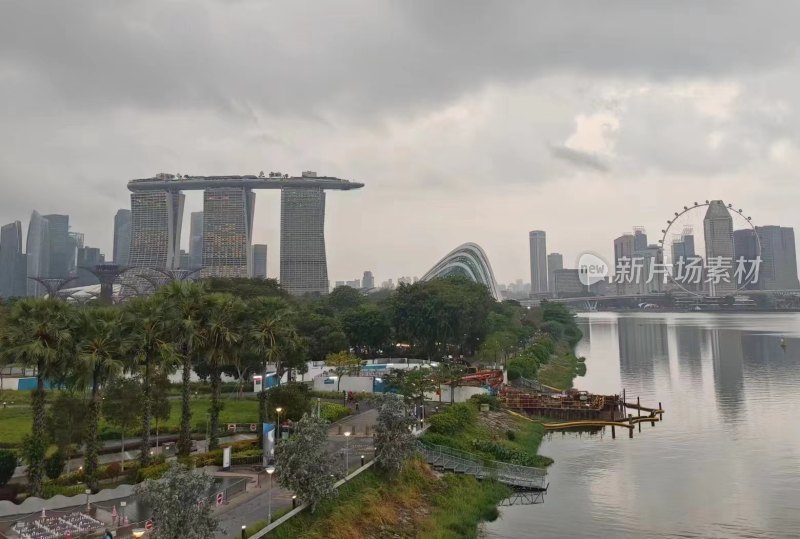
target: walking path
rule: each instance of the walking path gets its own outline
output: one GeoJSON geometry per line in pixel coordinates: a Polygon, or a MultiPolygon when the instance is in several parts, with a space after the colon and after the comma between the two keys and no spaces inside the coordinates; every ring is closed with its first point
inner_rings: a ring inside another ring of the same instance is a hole
{"type": "MultiPolygon", "coordinates": [[[[372,434],[377,416],[377,410],[371,409],[356,415],[347,417],[329,427],[328,453],[339,465],[343,471],[347,463],[348,473],[358,468],[361,464],[361,454],[368,460],[372,459],[374,452],[372,441],[372,434]],[[354,432],[350,437],[344,436],[343,432],[354,432]],[[364,434],[369,426],[369,435],[364,434]],[[343,433],[339,434],[340,425],[343,433]]],[[[241,536],[241,525],[247,525],[260,521],[266,521],[268,517],[269,495],[269,480],[262,473],[260,486],[256,483],[248,484],[248,490],[219,511],[220,529],[216,535],[216,539],[235,539],[241,536]]],[[[292,507],[291,493],[279,487],[273,479],[272,490],[272,501],[273,521],[275,512],[292,507]]]]}

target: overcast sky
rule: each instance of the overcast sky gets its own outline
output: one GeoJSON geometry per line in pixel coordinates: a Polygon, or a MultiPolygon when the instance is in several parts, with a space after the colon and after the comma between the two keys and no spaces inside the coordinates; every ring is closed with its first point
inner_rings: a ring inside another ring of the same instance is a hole
{"type": "MultiPolygon", "coordinates": [[[[499,281],[529,280],[527,231],[546,230],[548,251],[563,252],[567,267],[586,249],[610,257],[613,238],[641,224],[655,241],[672,213],[691,201],[720,198],[746,210],[755,223],[800,226],[800,62],[800,4],[795,1],[545,2],[439,0],[393,1],[56,1],[3,0],[0,13],[0,221],[28,220],[31,211],[70,214],[73,229],[111,256],[113,214],[130,203],[126,181],[160,172],[206,175],[309,170],[364,182],[367,187],[355,192],[328,192],[326,233],[331,281],[355,278],[370,268],[378,281],[402,275],[421,275],[455,245],[472,240],[486,249],[499,281]]],[[[269,274],[278,276],[279,192],[259,191],[257,199],[254,240],[270,245],[269,274]]],[[[200,193],[187,193],[187,213],[201,209],[200,193]]]]}

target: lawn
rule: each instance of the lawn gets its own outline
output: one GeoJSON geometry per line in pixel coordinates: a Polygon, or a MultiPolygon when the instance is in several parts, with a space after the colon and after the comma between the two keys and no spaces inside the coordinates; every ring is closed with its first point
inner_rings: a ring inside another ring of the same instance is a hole
{"type": "Polygon", "coordinates": [[[0,410],[0,447],[15,445],[21,444],[23,437],[31,432],[32,414],[31,407],[27,405],[17,405],[0,410]]]}

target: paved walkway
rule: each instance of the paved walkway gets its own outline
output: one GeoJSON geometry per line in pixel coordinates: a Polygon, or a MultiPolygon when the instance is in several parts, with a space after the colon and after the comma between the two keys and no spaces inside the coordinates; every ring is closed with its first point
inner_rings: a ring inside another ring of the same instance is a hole
{"type": "MultiPolygon", "coordinates": [[[[377,416],[377,410],[371,409],[354,416],[349,416],[330,426],[329,433],[328,452],[336,467],[343,471],[347,462],[349,473],[360,467],[362,454],[368,460],[372,459],[374,452],[372,441],[372,434],[377,416]],[[343,432],[354,432],[351,436],[345,437],[343,432]],[[369,426],[369,435],[364,434],[369,426]],[[339,434],[340,425],[343,433],[339,434]]],[[[260,486],[254,483],[248,486],[248,491],[221,509],[218,514],[221,528],[215,539],[238,539],[241,535],[241,526],[250,524],[267,519],[269,500],[269,481],[262,473],[260,486]]],[[[277,481],[273,481],[272,498],[272,506],[273,516],[277,510],[291,508],[291,493],[279,487],[277,481]]]]}

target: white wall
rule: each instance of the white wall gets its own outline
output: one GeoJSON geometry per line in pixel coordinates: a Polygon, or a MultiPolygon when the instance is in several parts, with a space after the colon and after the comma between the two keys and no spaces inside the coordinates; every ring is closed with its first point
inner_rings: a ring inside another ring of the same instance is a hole
{"type": "MultiPolygon", "coordinates": [[[[351,376],[343,376],[339,384],[338,391],[366,392],[371,393],[373,390],[373,377],[359,376],[355,377],[351,376]]],[[[321,375],[314,378],[314,391],[337,391],[337,381],[335,377],[326,377],[321,375]],[[333,380],[333,383],[324,384],[326,379],[333,380]]]]}

